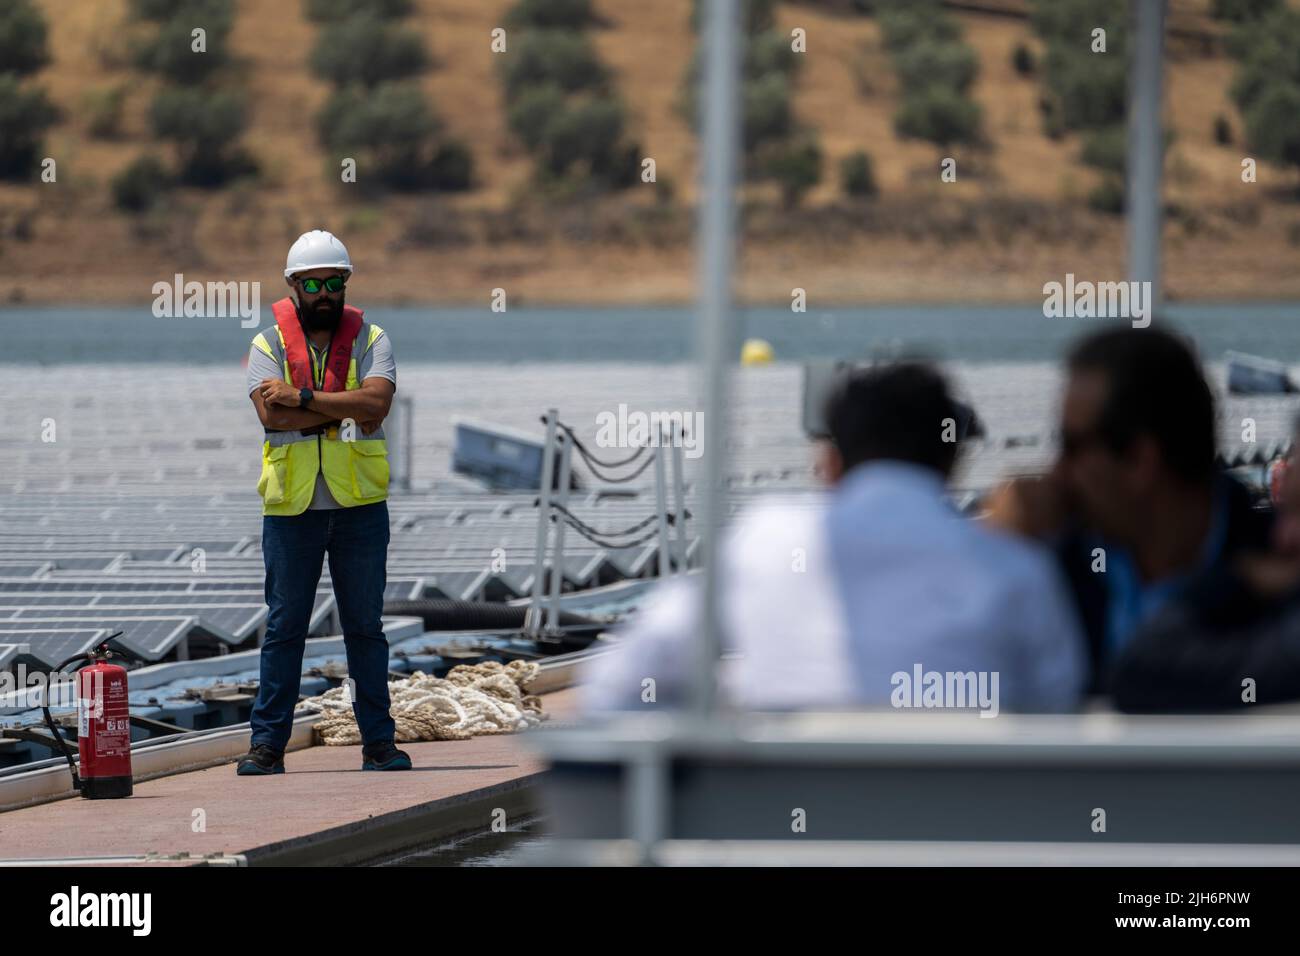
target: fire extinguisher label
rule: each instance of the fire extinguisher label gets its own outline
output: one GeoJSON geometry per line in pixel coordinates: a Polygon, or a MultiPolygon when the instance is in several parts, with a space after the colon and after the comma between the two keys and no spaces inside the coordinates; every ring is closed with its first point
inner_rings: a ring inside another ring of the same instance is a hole
{"type": "Polygon", "coordinates": [[[110,717],[105,720],[103,728],[96,736],[96,751],[105,756],[119,756],[129,753],[130,742],[129,717],[125,715],[120,717],[110,717]]]}
{"type": "Polygon", "coordinates": [[[92,718],[97,719],[103,717],[103,703],[102,698],[78,698],[77,702],[78,722],[78,737],[90,736],[89,722],[92,718]]]}

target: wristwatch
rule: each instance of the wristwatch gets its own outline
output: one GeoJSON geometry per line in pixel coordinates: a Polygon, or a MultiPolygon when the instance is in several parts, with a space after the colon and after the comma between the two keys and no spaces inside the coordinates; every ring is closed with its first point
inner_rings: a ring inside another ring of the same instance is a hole
{"type": "Polygon", "coordinates": [[[308,404],[313,398],[313,391],[309,388],[303,387],[299,393],[301,407],[306,408],[308,404]]]}

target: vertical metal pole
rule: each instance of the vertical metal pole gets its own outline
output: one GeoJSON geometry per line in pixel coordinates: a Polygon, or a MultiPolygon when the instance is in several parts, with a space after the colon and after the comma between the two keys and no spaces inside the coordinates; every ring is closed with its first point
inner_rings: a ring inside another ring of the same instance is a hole
{"type": "Polygon", "coordinates": [[[388,454],[391,472],[390,490],[410,491],[412,470],[413,402],[409,396],[395,396],[385,427],[385,433],[388,437],[388,454]]]}
{"type": "Polygon", "coordinates": [[[551,494],[554,472],[554,459],[558,413],[557,409],[551,408],[546,413],[546,436],[543,454],[541,484],[539,492],[538,519],[535,556],[535,570],[526,631],[535,638],[541,629],[541,616],[543,609],[543,583],[550,517],[551,494]]]}
{"type": "Polygon", "coordinates": [[[388,441],[388,447],[390,471],[390,489],[394,491],[403,491],[403,473],[407,450],[405,442],[405,411],[403,399],[396,396],[392,403],[389,416],[385,423],[387,433],[387,424],[392,423],[391,434],[388,441]]]}
{"type": "Polygon", "coordinates": [[[627,816],[626,824],[631,838],[639,844],[641,866],[655,863],[655,853],[658,843],[668,835],[668,776],[666,760],[656,741],[644,741],[628,758],[624,788],[624,805],[627,816]]]}
{"type": "Polygon", "coordinates": [[[413,404],[413,398],[408,395],[405,399],[403,407],[403,420],[404,434],[403,443],[404,449],[402,475],[403,488],[408,492],[412,490],[414,449],[413,444],[413,404]]]}
{"type": "MultiPolygon", "coordinates": [[[[563,514],[557,514],[557,522],[550,588],[550,604],[546,627],[548,633],[557,633],[564,558],[564,544],[567,522],[563,514]]],[[[567,509],[569,501],[569,488],[571,472],[571,443],[565,435],[561,434],[556,437],[560,443],[559,504],[567,509]]]]}
{"type": "Polygon", "coordinates": [[[670,571],[670,541],[668,533],[666,511],[667,488],[665,465],[664,432],[661,426],[654,451],[655,489],[658,542],[658,576],[662,578],[667,577],[670,571]]]}
{"type": "Polygon", "coordinates": [[[684,572],[687,548],[685,496],[683,466],[683,451],[678,432],[678,426],[674,423],[674,439],[672,447],[673,480],[674,490],[674,505],[676,513],[675,526],[675,560],[678,573],[684,572]]]}
{"type": "MultiPolygon", "coordinates": [[[[389,415],[383,422],[383,433],[386,437],[389,449],[389,493],[395,493],[402,489],[402,463],[406,456],[406,434],[402,427],[402,419],[407,418],[402,413],[402,397],[394,394],[393,403],[389,408],[389,415]]],[[[360,429],[357,429],[356,438],[363,438],[360,429]]]]}
{"type": "Polygon", "coordinates": [[[711,0],[705,4],[702,103],[702,179],[698,251],[699,327],[699,393],[704,397],[704,472],[700,498],[700,529],[703,560],[703,597],[692,704],[697,717],[706,718],[715,709],[715,668],[720,652],[717,606],[718,587],[716,557],[723,505],[725,415],[729,378],[728,350],[734,341],[732,301],[735,213],[733,192],[736,173],[739,132],[738,96],[740,17],[739,0],[711,0]]]}
{"type": "Polygon", "coordinates": [[[1134,0],[1135,26],[1129,71],[1127,186],[1126,192],[1129,274],[1130,281],[1151,282],[1150,313],[1155,314],[1163,302],[1161,267],[1161,189],[1164,145],[1161,117],[1162,91],[1163,43],[1166,0],[1134,0]]]}

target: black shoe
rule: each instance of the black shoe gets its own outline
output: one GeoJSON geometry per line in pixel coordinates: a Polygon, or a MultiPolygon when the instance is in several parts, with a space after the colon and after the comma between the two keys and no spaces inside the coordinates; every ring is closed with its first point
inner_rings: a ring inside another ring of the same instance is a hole
{"type": "Polygon", "coordinates": [[[362,770],[408,770],[412,768],[411,760],[407,753],[396,748],[392,740],[388,740],[369,745],[363,746],[363,757],[362,770]]]}
{"type": "Polygon", "coordinates": [[[283,751],[278,751],[265,744],[259,744],[251,747],[249,752],[238,760],[237,769],[237,775],[254,775],[281,774],[285,772],[283,760],[283,751]]]}

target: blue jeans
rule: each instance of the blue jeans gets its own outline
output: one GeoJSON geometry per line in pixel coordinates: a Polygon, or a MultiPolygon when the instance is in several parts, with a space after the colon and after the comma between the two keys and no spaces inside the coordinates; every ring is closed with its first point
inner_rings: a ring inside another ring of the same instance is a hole
{"type": "Polygon", "coordinates": [[[309,622],[321,574],[324,556],[328,553],[334,593],[345,642],[348,671],[353,683],[353,709],[365,745],[395,738],[395,724],[389,713],[388,674],[389,651],[381,620],[386,579],[386,559],[389,540],[389,517],[386,501],[348,508],[308,510],[297,516],[263,515],[262,550],[266,569],[265,598],[269,608],[265,638],[260,655],[260,685],[250,718],[252,747],[262,743],[282,752],[290,739],[294,708],[298,700],[302,665],[309,622]]]}

